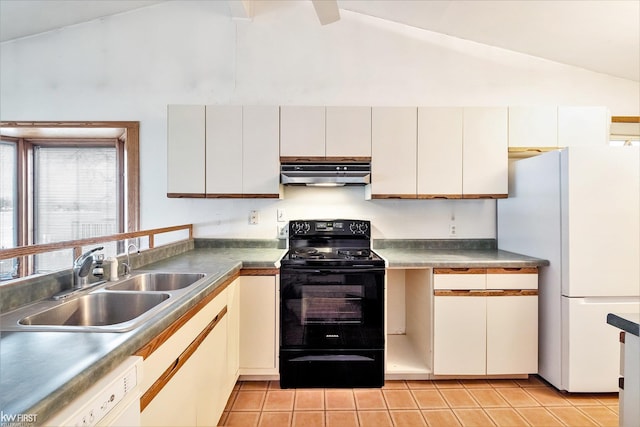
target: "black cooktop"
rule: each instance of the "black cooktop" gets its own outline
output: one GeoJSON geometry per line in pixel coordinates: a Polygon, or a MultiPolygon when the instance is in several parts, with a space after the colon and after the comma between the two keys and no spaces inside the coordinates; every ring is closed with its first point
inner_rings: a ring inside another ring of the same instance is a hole
{"type": "Polygon", "coordinates": [[[316,267],[345,266],[367,267],[372,266],[384,266],[384,260],[370,249],[371,245],[370,233],[371,227],[369,221],[361,220],[294,220],[289,223],[289,250],[280,263],[285,266],[312,266],[316,267]]]}

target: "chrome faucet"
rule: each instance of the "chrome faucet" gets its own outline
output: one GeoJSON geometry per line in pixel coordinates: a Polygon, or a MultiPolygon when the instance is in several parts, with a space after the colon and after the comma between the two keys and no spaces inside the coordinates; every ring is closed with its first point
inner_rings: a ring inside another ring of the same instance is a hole
{"type": "Polygon", "coordinates": [[[73,266],[73,282],[72,284],[74,289],[80,289],[84,288],[89,285],[89,274],[91,271],[94,262],[94,258],[92,254],[97,251],[103,250],[103,247],[98,247],[88,251],[75,259],[73,266]]]}
{"type": "Polygon", "coordinates": [[[126,277],[130,276],[132,268],[131,269],[130,256],[130,250],[133,246],[138,254],[140,253],[139,249],[135,244],[131,243],[127,247],[126,253],[127,259],[126,263],[123,263],[123,273],[125,277],[126,277]]]}

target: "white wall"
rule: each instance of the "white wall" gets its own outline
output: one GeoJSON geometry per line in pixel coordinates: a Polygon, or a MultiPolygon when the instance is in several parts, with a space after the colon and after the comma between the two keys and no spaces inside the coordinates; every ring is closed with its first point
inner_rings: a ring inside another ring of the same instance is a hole
{"type": "Polygon", "coordinates": [[[273,238],[276,231],[276,208],[286,208],[288,218],[333,217],[371,218],[375,225],[375,237],[398,238],[448,238],[448,225],[454,215],[459,237],[495,237],[495,201],[365,201],[362,188],[322,189],[286,188],[284,200],[192,200],[166,199],[166,105],[183,103],[206,104],[333,105],[607,105],[614,115],[640,115],[639,87],[638,83],[393,23],[342,10],[340,22],[320,27],[310,2],[257,2],[253,21],[231,21],[226,1],[182,1],[165,3],[31,37],[0,44],[0,119],[5,120],[139,120],[141,124],[141,220],[144,228],[185,223],[196,223],[196,237],[273,238]],[[254,208],[261,212],[261,224],[248,225],[248,212],[254,208]]]}

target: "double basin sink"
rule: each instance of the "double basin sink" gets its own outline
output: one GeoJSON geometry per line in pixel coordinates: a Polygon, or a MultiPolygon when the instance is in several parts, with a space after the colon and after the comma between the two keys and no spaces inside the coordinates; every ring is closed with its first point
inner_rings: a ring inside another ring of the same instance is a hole
{"type": "Polygon", "coordinates": [[[71,331],[124,332],[136,328],[168,306],[182,293],[206,275],[201,273],[171,273],[143,272],[117,282],[109,282],[88,293],[61,301],[46,300],[8,313],[0,317],[0,330],[9,331],[71,331]]]}

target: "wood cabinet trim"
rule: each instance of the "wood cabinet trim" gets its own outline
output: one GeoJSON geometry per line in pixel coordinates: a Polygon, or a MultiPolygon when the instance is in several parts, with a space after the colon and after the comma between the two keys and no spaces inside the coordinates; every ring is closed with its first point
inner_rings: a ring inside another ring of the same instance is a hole
{"type": "Polygon", "coordinates": [[[193,317],[203,308],[231,284],[235,279],[239,277],[239,273],[236,273],[195,305],[149,342],[134,353],[137,356],[141,356],[146,359],[193,317]]]}
{"type": "Polygon", "coordinates": [[[227,306],[225,305],[219,313],[214,318],[199,334],[178,357],[173,364],[170,365],[140,398],[140,411],[142,412],[154,398],[181,368],[195,352],[211,332],[227,313],[227,306]]]}
{"type": "Polygon", "coordinates": [[[416,199],[418,195],[414,194],[372,194],[371,197],[373,199],[416,199]]]}
{"type": "Polygon", "coordinates": [[[461,199],[464,197],[460,194],[417,194],[416,198],[419,199],[461,199]]]}
{"type": "Polygon", "coordinates": [[[167,193],[167,198],[205,198],[205,194],[203,193],[167,193]]]}
{"type": "Polygon", "coordinates": [[[508,198],[508,194],[463,194],[461,198],[464,199],[499,199],[508,198]]]}
{"type": "Polygon", "coordinates": [[[525,289],[523,290],[434,290],[434,296],[440,296],[444,297],[453,296],[478,297],[485,297],[489,296],[493,297],[500,296],[538,296],[538,290],[525,289]]]}
{"type": "Polygon", "coordinates": [[[487,268],[487,274],[538,274],[538,267],[501,267],[499,268],[487,268]]]}
{"type": "Polygon", "coordinates": [[[611,118],[611,122],[614,123],[640,123],[640,116],[612,116],[611,118]]]}
{"type": "Polygon", "coordinates": [[[267,198],[278,199],[280,198],[280,194],[276,193],[244,193],[243,195],[242,193],[242,198],[249,198],[256,199],[267,198]]]}
{"type": "Polygon", "coordinates": [[[434,274],[486,274],[487,270],[486,268],[474,268],[462,267],[458,268],[452,267],[454,268],[434,268],[434,274]]]}
{"type": "Polygon", "coordinates": [[[240,272],[240,276],[274,276],[279,274],[279,269],[275,268],[242,268],[240,272]]]}
{"type": "Polygon", "coordinates": [[[210,199],[227,198],[242,198],[245,196],[241,193],[206,193],[204,197],[210,199]]]}

